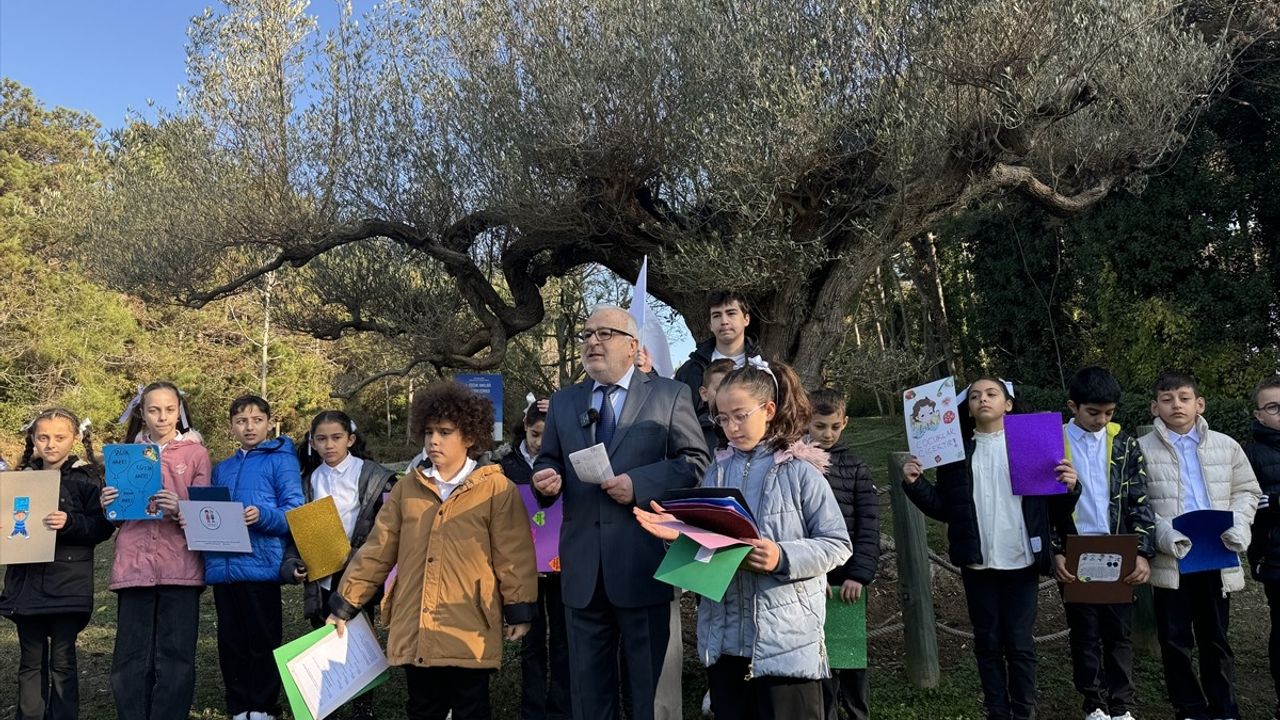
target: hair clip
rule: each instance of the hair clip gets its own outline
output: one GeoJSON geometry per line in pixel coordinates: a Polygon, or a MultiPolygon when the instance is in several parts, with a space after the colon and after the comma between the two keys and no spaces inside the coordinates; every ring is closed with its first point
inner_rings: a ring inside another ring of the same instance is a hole
{"type": "Polygon", "coordinates": [[[86,417],[80,422],[78,430],[80,436],[82,439],[90,427],[92,423],[90,418],[86,417]]]}
{"type": "Polygon", "coordinates": [[[138,385],[136,393],[127,405],[123,413],[116,422],[119,424],[123,424],[127,422],[135,409],[137,409],[142,400],[144,388],[144,385],[138,385]]]}

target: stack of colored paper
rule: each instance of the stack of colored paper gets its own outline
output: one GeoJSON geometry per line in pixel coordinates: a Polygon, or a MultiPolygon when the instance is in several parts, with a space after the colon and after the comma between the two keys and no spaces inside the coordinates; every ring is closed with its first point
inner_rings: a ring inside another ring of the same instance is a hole
{"type": "Polygon", "coordinates": [[[739,566],[752,548],[745,540],[759,538],[758,527],[740,492],[735,489],[701,488],[674,493],[660,504],[674,518],[661,524],[680,532],[680,536],[671,546],[655,574],[655,579],[699,594],[715,601],[720,601],[739,566]]]}

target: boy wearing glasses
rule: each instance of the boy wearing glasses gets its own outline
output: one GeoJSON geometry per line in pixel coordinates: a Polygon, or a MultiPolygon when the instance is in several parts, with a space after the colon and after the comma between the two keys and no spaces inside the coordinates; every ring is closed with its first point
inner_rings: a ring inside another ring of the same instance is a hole
{"type": "Polygon", "coordinates": [[[1277,696],[1277,712],[1280,717],[1280,375],[1274,375],[1258,383],[1253,395],[1254,407],[1251,441],[1243,448],[1261,487],[1252,540],[1248,549],[1248,558],[1253,576],[1264,585],[1270,612],[1271,626],[1269,644],[1270,669],[1277,696]]]}

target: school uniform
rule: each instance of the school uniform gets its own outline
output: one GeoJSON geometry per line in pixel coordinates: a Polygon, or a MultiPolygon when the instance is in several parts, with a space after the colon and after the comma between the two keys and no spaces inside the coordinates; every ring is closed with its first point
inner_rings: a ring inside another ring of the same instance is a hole
{"type": "MultiPolygon", "coordinates": [[[[539,573],[538,582],[538,602],[530,630],[521,641],[521,668],[522,674],[520,719],[525,720],[569,720],[572,715],[571,700],[569,692],[569,661],[567,633],[559,573],[539,573]]],[[[530,485],[536,455],[529,455],[524,441],[502,458],[500,463],[503,473],[516,485],[530,485]]]]}
{"type": "MultiPolygon", "coordinates": [[[[1057,553],[1066,551],[1062,545],[1067,535],[1095,535],[1132,534],[1138,537],[1138,555],[1151,560],[1155,555],[1155,532],[1154,517],[1147,500],[1147,477],[1144,458],[1136,439],[1123,432],[1118,424],[1111,423],[1098,432],[1088,432],[1073,421],[1064,426],[1067,456],[1077,471],[1080,493],[1074,514],[1061,516],[1055,538],[1057,553]]],[[[1136,700],[1132,668],[1133,650],[1131,636],[1133,602],[1108,604],[1064,603],[1069,632],[1074,684],[1082,696],[1082,710],[1086,715],[1100,708],[1111,717],[1121,717],[1131,710],[1136,700]]]]}
{"type": "MultiPolygon", "coordinates": [[[[100,502],[101,481],[95,470],[73,456],[66,458],[60,472],[58,510],[67,514],[66,525],[56,533],[53,562],[11,565],[5,569],[4,589],[0,596],[0,615],[11,619],[16,624],[18,640],[18,669],[17,720],[71,720],[79,716],[79,683],[77,665],[76,638],[89,622],[93,608],[93,558],[95,546],[110,537],[115,528],[104,516],[100,502]]],[[[43,522],[43,517],[29,517],[26,521],[32,525],[43,522]]],[[[42,469],[42,462],[38,459],[32,463],[32,469],[42,469]]]]}
{"type": "Polygon", "coordinates": [[[966,460],[938,467],[936,486],[922,478],[903,487],[906,494],[926,515],[947,524],[950,562],[960,567],[969,615],[975,634],[974,650],[983,691],[986,716],[991,720],[1034,719],[1036,708],[1036,652],[1033,639],[1040,576],[1051,574],[1051,550],[1050,503],[1043,497],[1013,495],[1003,430],[993,433],[976,433],[966,444],[966,460]]]}
{"type": "Polygon", "coordinates": [[[1177,562],[1190,550],[1190,541],[1171,526],[1174,518],[1185,512],[1201,509],[1232,510],[1235,524],[1222,535],[1228,549],[1243,553],[1248,547],[1260,488],[1242,448],[1228,436],[1210,430],[1204,418],[1199,416],[1190,432],[1183,436],[1173,432],[1157,417],[1154,430],[1138,440],[1147,462],[1149,501],[1155,515],[1157,555],[1151,563],[1157,628],[1169,700],[1180,717],[1198,720],[1240,717],[1234,685],[1234,658],[1227,636],[1230,610],[1229,593],[1244,589],[1244,573],[1239,566],[1217,571],[1181,574],[1177,562]],[[1198,650],[1200,675],[1196,675],[1192,662],[1192,650],[1198,650]]]}
{"type": "MultiPolygon", "coordinates": [[[[830,465],[824,474],[842,514],[852,545],[852,554],[841,566],[827,573],[827,583],[836,593],[846,580],[861,583],[867,594],[877,571],[880,551],[879,504],[869,467],[841,441],[829,447],[830,465]]],[[[838,720],[841,708],[852,720],[866,720],[870,717],[868,673],[866,669],[836,669],[822,682],[826,720],[838,720]]]]}

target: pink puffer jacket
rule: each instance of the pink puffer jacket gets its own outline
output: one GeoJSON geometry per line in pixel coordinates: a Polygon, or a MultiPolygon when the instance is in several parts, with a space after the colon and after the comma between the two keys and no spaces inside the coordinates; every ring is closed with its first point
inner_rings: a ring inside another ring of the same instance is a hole
{"type": "MultiPolygon", "coordinates": [[[[110,590],[163,585],[204,586],[203,561],[199,553],[186,549],[185,534],[174,518],[167,516],[159,520],[128,521],[121,524],[115,543],[115,555],[110,584],[110,590]]],[[[209,455],[198,433],[191,431],[165,445],[160,454],[164,488],[174,492],[180,500],[189,500],[188,487],[210,485],[211,465],[209,455]]]]}

